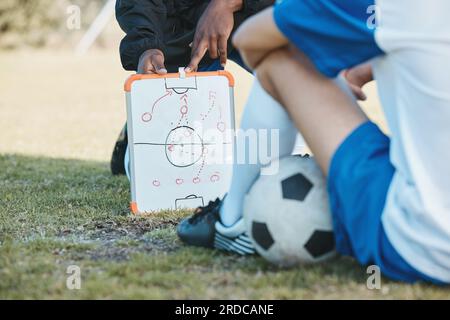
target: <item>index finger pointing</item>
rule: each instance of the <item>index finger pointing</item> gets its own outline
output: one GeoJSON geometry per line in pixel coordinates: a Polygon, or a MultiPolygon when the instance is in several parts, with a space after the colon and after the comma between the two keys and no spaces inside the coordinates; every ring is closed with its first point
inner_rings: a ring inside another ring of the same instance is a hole
{"type": "Polygon", "coordinates": [[[186,69],[187,72],[194,71],[196,71],[198,67],[198,65],[204,56],[206,52],[207,48],[207,46],[202,43],[202,44],[199,45],[193,54],[191,58],[191,60],[187,68],[186,69]]]}

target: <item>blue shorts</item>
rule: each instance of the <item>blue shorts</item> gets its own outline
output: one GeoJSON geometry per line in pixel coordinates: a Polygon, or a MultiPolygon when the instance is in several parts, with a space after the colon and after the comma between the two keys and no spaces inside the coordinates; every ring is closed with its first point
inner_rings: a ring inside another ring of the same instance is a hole
{"type": "Polygon", "coordinates": [[[440,284],[441,282],[434,280],[411,267],[399,254],[391,244],[385,233],[381,218],[389,189],[395,170],[389,159],[390,140],[373,122],[366,122],[354,130],[344,141],[335,153],[331,162],[328,180],[328,188],[333,219],[337,249],[340,254],[352,256],[364,265],[374,264],[380,267],[382,273],[391,279],[409,282],[414,282],[422,280],[440,284]]]}
{"type": "Polygon", "coordinates": [[[308,56],[317,69],[327,76],[333,78],[342,70],[367,61],[384,53],[377,44],[375,38],[375,28],[369,26],[374,13],[375,0],[344,1],[340,0],[284,0],[278,2],[274,9],[274,19],[278,28],[289,40],[294,45],[308,56]]]}

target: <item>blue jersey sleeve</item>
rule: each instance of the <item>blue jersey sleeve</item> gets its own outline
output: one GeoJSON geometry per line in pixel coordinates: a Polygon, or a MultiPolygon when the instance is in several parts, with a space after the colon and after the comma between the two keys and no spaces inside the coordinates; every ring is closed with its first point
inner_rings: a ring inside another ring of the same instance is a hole
{"type": "Polygon", "coordinates": [[[285,0],[279,2],[274,9],[274,19],[279,29],[297,48],[305,53],[322,73],[329,77],[335,77],[340,71],[369,60],[383,53],[375,41],[375,27],[371,28],[368,22],[372,14],[369,8],[374,5],[374,0],[285,0]]]}

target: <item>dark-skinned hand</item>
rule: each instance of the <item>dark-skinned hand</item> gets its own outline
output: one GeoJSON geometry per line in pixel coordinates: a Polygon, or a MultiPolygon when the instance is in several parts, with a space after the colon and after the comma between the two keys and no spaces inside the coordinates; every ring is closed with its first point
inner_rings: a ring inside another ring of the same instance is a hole
{"type": "Polygon", "coordinates": [[[167,70],[164,65],[164,55],[162,51],[158,49],[149,49],[142,54],[139,60],[138,68],[137,73],[142,74],[160,74],[162,75],[167,74],[167,70]]]}
{"type": "Polygon", "coordinates": [[[220,59],[220,63],[224,67],[227,61],[227,47],[228,41],[234,26],[234,13],[242,8],[243,0],[212,0],[198,22],[192,46],[192,51],[191,60],[186,69],[186,72],[197,71],[198,65],[208,51],[211,59],[220,59]]]}

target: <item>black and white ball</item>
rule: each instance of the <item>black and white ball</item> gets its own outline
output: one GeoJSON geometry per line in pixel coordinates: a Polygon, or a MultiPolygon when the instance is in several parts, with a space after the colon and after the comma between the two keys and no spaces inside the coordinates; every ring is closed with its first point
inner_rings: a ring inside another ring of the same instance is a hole
{"type": "Polygon", "coordinates": [[[269,167],[263,170],[261,175],[251,188],[245,199],[244,210],[244,216],[248,233],[254,244],[258,253],[270,262],[280,266],[287,267],[303,264],[320,262],[335,256],[335,244],[325,178],[313,158],[290,156],[278,160],[269,167]],[[263,175],[274,169],[279,166],[278,173],[269,175],[263,175]]]}

